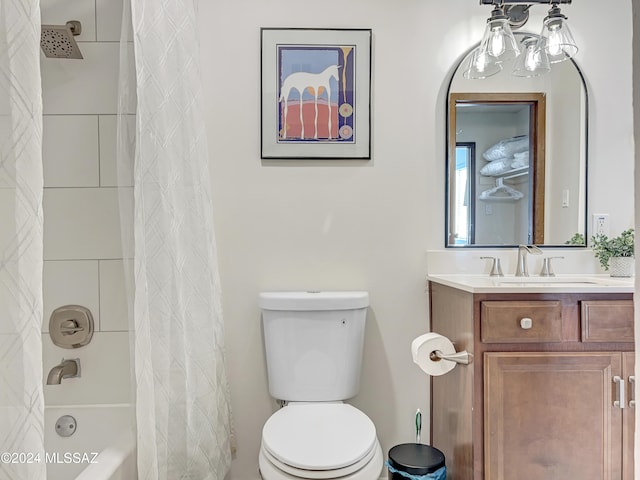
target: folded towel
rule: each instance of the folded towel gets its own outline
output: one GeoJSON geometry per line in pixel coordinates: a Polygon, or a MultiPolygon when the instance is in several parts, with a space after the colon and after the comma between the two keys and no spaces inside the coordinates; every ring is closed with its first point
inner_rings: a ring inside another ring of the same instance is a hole
{"type": "Polygon", "coordinates": [[[512,169],[514,169],[524,167],[529,165],[529,161],[528,158],[524,158],[518,159],[516,158],[510,165],[512,169]]]}
{"type": "Polygon", "coordinates": [[[507,171],[511,169],[512,159],[504,159],[502,160],[492,161],[480,169],[480,174],[482,175],[491,176],[498,175],[507,171]]]}

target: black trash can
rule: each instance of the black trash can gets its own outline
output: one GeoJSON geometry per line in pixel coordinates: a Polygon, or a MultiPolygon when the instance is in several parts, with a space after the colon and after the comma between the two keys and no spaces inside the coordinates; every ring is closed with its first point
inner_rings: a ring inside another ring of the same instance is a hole
{"type": "Polygon", "coordinates": [[[407,477],[398,472],[418,477],[434,473],[445,466],[445,455],[439,450],[431,446],[417,443],[407,443],[394,446],[389,450],[388,457],[388,480],[407,480],[407,477]],[[393,473],[392,469],[398,471],[393,473]]]}

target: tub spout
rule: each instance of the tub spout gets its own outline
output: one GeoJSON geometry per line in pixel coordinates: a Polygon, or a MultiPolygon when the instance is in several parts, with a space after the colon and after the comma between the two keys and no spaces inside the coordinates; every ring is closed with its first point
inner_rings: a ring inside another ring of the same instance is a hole
{"type": "Polygon", "coordinates": [[[80,364],[79,359],[63,359],[61,363],[53,367],[50,371],[47,378],[47,385],[60,385],[63,378],[69,378],[78,377],[80,373],[80,364]]]}

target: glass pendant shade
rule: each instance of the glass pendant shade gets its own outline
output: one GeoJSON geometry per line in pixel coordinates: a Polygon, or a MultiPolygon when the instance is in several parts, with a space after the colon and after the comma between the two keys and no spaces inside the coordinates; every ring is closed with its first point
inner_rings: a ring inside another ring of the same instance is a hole
{"type": "Polygon", "coordinates": [[[549,59],[545,49],[539,47],[539,43],[536,39],[532,38],[524,41],[524,49],[520,55],[515,60],[512,72],[513,76],[526,77],[537,77],[548,73],[551,69],[549,59]]]}
{"type": "Polygon", "coordinates": [[[463,71],[463,77],[469,79],[483,79],[499,73],[502,69],[501,65],[495,61],[495,59],[486,53],[482,51],[480,47],[478,47],[471,56],[469,63],[463,71]]]}
{"type": "Polygon", "coordinates": [[[556,63],[564,61],[572,57],[577,53],[578,49],[577,45],[567,25],[566,17],[560,13],[559,7],[550,10],[548,15],[544,20],[539,42],[539,47],[545,49],[549,58],[550,63],[556,63]]]}
{"type": "Polygon", "coordinates": [[[511,30],[507,17],[503,15],[500,9],[493,10],[492,17],[487,20],[487,22],[484,35],[480,45],[480,51],[485,53],[492,57],[498,63],[515,58],[519,53],[519,49],[518,44],[511,30]]]}

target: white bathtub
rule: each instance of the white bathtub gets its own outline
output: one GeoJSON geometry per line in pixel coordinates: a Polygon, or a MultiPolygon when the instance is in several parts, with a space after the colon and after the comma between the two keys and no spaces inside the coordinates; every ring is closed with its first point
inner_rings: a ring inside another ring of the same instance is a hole
{"type": "Polygon", "coordinates": [[[119,404],[121,405],[80,405],[45,408],[45,445],[48,480],[133,480],[137,479],[136,470],[135,441],[132,426],[133,418],[131,405],[119,404]],[[62,415],[70,415],[76,419],[75,433],[68,437],[61,437],[56,432],[56,422],[62,415]]]}

